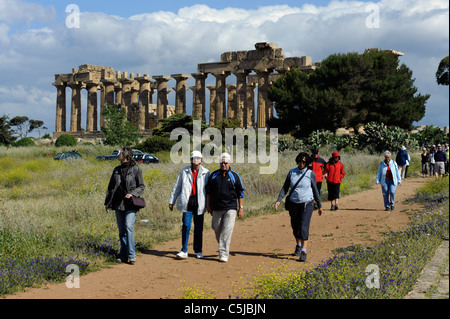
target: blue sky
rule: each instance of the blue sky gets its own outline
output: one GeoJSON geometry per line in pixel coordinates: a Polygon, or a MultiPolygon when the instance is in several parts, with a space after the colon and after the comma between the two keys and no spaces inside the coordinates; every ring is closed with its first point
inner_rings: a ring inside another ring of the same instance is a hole
{"type": "MultiPolygon", "coordinates": [[[[44,121],[49,133],[54,132],[55,118],[56,90],[52,85],[56,73],[69,73],[83,63],[110,66],[116,70],[153,75],[196,72],[198,63],[218,61],[222,52],[240,50],[252,50],[256,42],[273,42],[283,49],[285,57],[310,55],[315,63],[334,53],[363,52],[367,48],[393,49],[406,53],[399,59],[413,71],[415,85],[421,94],[431,94],[425,118],[414,125],[431,124],[443,127],[449,123],[449,88],[436,85],[434,75],[440,60],[449,54],[449,2],[442,0],[319,1],[305,0],[298,1],[248,0],[199,1],[193,0],[163,1],[110,1],[0,0],[0,116],[6,114],[10,116],[23,115],[44,121]],[[80,29],[66,28],[66,6],[75,3],[81,11],[80,29]],[[379,28],[371,28],[367,26],[370,4],[379,8],[379,28]]],[[[174,105],[174,93],[170,93],[169,102],[174,105]]],[[[70,114],[70,92],[68,91],[68,110],[70,114]]],[[[188,92],[188,111],[192,102],[188,92]]],[[[86,104],[85,92],[81,103],[86,104]]],[[[168,87],[175,86],[172,79],[168,87]]],[[[191,78],[187,84],[194,85],[191,78]]]]}

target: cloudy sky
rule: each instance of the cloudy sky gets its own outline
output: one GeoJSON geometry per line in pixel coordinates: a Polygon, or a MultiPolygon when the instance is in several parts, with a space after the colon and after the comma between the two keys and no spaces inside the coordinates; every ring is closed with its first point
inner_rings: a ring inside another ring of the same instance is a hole
{"type": "MultiPolygon", "coordinates": [[[[334,53],[363,52],[367,48],[393,49],[406,53],[400,60],[414,72],[415,84],[421,94],[431,94],[425,117],[414,125],[431,124],[443,127],[449,123],[449,87],[436,85],[435,73],[440,60],[449,54],[449,4],[447,0],[384,0],[380,1],[246,0],[201,1],[197,0],[148,0],[144,1],[86,0],[59,1],[53,0],[0,0],[0,116],[6,114],[11,118],[20,114],[44,121],[51,134],[55,129],[56,88],[52,86],[54,74],[67,73],[83,64],[92,64],[112,67],[116,70],[153,75],[168,75],[176,73],[195,73],[199,63],[219,61],[222,52],[240,50],[252,50],[257,42],[276,42],[287,57],[310,55],[315,63],[334,53]],[[70,19],[72,3],[80,10],[79,26],[73,25],[74,20],[70,19]]],[[[68,89],[67,94],[68,113],[70,113],[70,93],[68,89]]],[[[82,99],[84,115],[86,106],[85,92],[82,99]]],[[[174,105],[174,93],[170,93],[169,102],[174,105]]],[[[188,110],[192,104],[192,97],[188,94],[188,110]]],[[[168,87],[175,87],[175,80],[170,80],[168,87]]],[[[194,79],[189,79],[187,85],[194,85],[194,79]]],[[[213,81],[214,77],[210,76],[207,81],[213,81]]],[[[81,125],[85,129],[85,119],[81,125]]]]}

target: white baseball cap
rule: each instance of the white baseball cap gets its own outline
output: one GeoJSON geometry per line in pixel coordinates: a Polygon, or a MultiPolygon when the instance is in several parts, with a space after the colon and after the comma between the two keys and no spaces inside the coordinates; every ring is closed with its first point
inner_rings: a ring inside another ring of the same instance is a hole
{"type": "Polygon", "coordinates": [[[190,156],[191,159],[195,157],[203,158],[202,157],[202,153],[199,151],[193,151],[190,156]]]}

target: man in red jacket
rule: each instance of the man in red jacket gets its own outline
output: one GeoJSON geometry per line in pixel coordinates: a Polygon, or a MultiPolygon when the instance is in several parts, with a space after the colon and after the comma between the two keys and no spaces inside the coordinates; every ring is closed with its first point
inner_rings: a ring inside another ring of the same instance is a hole
{"type": "Polygon", "coordinates": [[[333,152],[332,157],[326,165],[325,168],[325,173],[324,175],[327,181],[328,198],[331,202],[331,210],[338,210],[338,202],[340,190],[340,185],[345,175],[344,167],[340,160],[340,156],[338,152],[333,152]]]}
{"type": "MultiPolygon", "coordinates": [[[[325,167],[326,163],[324,159],[319,156],[319,149],[316,148],[312,150],[312,156],[311,154],[312,161],[309,167],[315,174],[316,176],[316,180],[317,188],[320,196],[320,194],[323,180],[323,176],[325,169],[325,167]]],[[[314,203],[314,209],[317,209],[317,205],[318,204],[314,203]]]]}

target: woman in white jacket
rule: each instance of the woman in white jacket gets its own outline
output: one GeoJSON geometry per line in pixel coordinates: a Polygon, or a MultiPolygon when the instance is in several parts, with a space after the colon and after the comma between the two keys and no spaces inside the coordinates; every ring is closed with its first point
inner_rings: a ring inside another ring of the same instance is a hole
{"type": "Polygon", "coordinates": [[[172,190],[169,202],[169,208],[172,212],[175,202],[178,210],[183,213],[182,220],[183,224],[182,229],[182,250],[177,254],[177,258],[184,259],[188,257],[188,243],[192,220],[194,220],[194,250],[198,259],[203,258],[202,250],[203,234],[204,214],[206,210],[206,185],[210,174],[209,170],[201,165],[202,154],[198,151],[191,152],[191,165],[183,168],[179,174],[172,190]]]}
{"type": "Polygon", "coordinates": [[[396,162],[391,159],[391,154],[388,150],[384,154],[386,159],[380,163],[378,170],[376,179],[376,183],[381,185],[385,209],[387,211],[394,210],[395,202],[396,189],[397,185],[401,185],[401,176],[396,162]]]}

